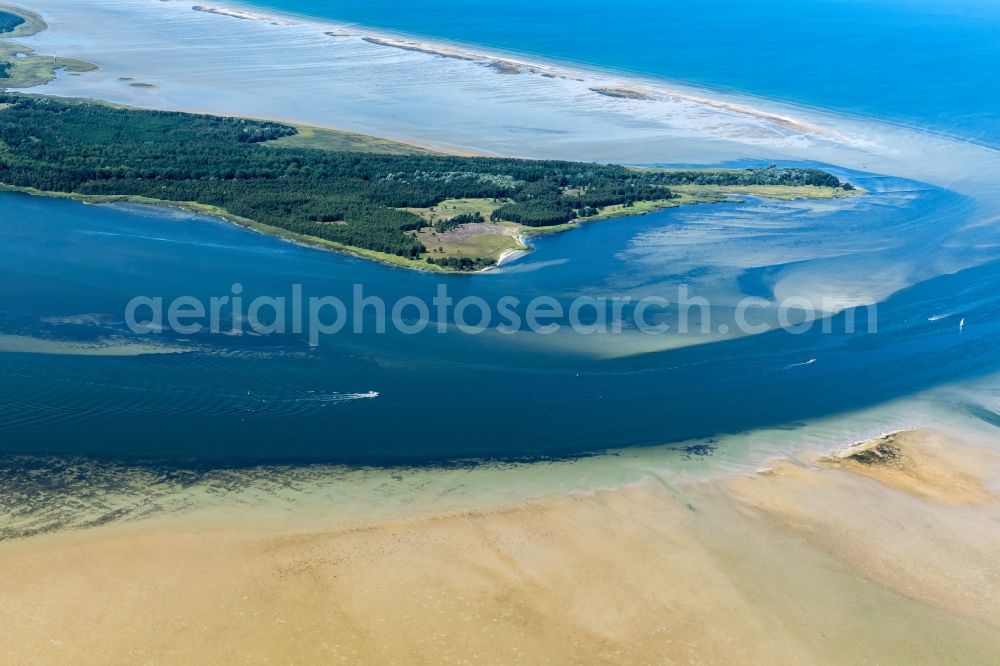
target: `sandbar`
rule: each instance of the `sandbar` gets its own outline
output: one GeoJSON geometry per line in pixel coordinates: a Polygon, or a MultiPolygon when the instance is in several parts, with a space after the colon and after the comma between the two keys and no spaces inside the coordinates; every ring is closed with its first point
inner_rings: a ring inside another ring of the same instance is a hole
{"type": "Polygon", "coordinates": [[[341,523],[336,504],[291,515],[248,504],[176,512],[0,542],[0,601],[7,640],[2,649],[9,664],[86,660],[107,663],[247,663],[275,661],[286,663],[441,663],[446,660],[492,663],[988,663],[1000,655],[1000,615],[994,602],[1000,587],[1000,510],[988,480],[997,470],[996,456],[931,432],[891,434],[891,444],[911,461],[910,472],[841,455],[777,460],[760,470],[681,483],[653,473],[638,483],[478,508],[436,506],[424,515],[341,523]]]}

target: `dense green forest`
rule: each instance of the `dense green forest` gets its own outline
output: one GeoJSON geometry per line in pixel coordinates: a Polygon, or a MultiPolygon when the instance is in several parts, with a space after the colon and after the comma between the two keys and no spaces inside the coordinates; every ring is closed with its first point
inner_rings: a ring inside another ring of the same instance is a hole
{"type": "Polygon", "coordinates": [[[481,270],[495,264],[492,259],[480,257],[445,257],[441,258],[427,257],[427,263],[458,271],[464,272],[481,270]]]}
{"type": "Polygon", "coordinates": [[[13,66],[11,63],[4,62],[0,62],[0,78],[10,78],[11,74],[10,73],[13,66]]]}
{"type": "Polygon", "coordinates": [[[20,16],[8,12],[0,11],[0,34],[10,32],[19,26],[25,23],[25,19],[20,16]]]}
{"type": "Polygon", "coordinates": [[[772,166],[764,169],[738,169],[671,170],[663,172],[663,176],[658,182],[671,185],[711,185],[734,186],[784,185],[800,186],[809,185],[835,188],[845,186],[834,175],[815,169],[791,169],[772,166]]]}
{"type": "Polygon", "coordinates": [[[468,213],[455,216],[451,218],[438,221],[434,226],[437,231],[444,232],[458,227],[464,224],[481,223],[486,220],[480,212],[468,213]]]}
{"type": "MultiPolygon", "coordinates": [[[[398,155],[334,151],[269,145],[270,141],[296,134],[296,128],[273,122],[169,112],[133,110],[94,103],[15,94],[0,94],[0,181],[12,186],[83,195],[123,195],[210,205],[264,224],[349,246],[415,259],[426,250],[412,232],[427,224],[421,217],[400,208],[426,208],[452,198],[491,198],[503,203],[493,217],[533,226],[553,225],[598,212],[602,206],[672,198],[669,184],[693,182],[687,172],[641,171],[613,165],[434,155],[398,155]]],[[[770,169],[705,172],[716,184],[759,183],[840,185],[835,177],[813,169],[770,169]]]]}

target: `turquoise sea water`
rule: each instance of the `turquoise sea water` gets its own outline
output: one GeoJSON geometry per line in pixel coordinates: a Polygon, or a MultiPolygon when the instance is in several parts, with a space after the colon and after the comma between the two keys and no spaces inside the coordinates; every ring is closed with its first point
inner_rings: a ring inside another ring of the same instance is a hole
{"type": "Polygon", "coordinates": [[[645,74],[904,123],[1000,146],[1000,4],[987,0],[766,0],[760,2],[663,0],[642,0],[624,5],[600,0],[562,0],[541,3],[524,0],[485,0],[473,3],[456,0],[392,1],[256,0],[250,4],[392,30],[645,74]]]}

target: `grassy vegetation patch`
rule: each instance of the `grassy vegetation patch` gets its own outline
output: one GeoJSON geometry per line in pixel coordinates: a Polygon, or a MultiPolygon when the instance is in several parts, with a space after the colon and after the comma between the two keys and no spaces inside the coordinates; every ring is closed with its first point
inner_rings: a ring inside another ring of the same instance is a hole
{"type": "Polygon", "coordinates": [[[80,60],[50,56],[39,56],[31,48],[8,42],[0,42],[0,88],[24,88],[47,84],[54,79],[57,71],[62,70],[70,72],[84,72],[96,69],[95,65],[80,60]]]}
{"type": "Polygon", "coordinates": [[[836,187],[809,185],[736,185],[731,186],[715,185],[676,185],[671,188],[675,193],[701,199],[712,199],[725,198],[730,195],[742,195],[775,199],[779,200],[812,199],[828,199],[850,197],[864,194],[863,190],[856,188],[846,190],[841,187],[836,187]]]}
{"type": "Polygon", "coordinates": [[[404,155],[430,154],[431,151],[415,146],[378,137],[344,131],[295,125],[296,134],[283,137],[269,143],[270,147],[285,148],[296,148],[404,155]]]}

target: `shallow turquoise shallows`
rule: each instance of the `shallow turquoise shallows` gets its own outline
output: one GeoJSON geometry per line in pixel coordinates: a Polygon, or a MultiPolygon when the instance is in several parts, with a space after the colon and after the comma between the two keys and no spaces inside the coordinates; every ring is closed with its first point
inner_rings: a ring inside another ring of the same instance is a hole
{"type": "Polygon", "coordinates": [[[537,2],[526,0],[424,0],[420,2],[297,0],[255,0],[252,4],[370,26],[661,77],[903,123],[1000,146],[1000,6],[991,0],[770,0],[758,2],[727,0],[641,0],[624,4],[595,0],[537,2]]]}

